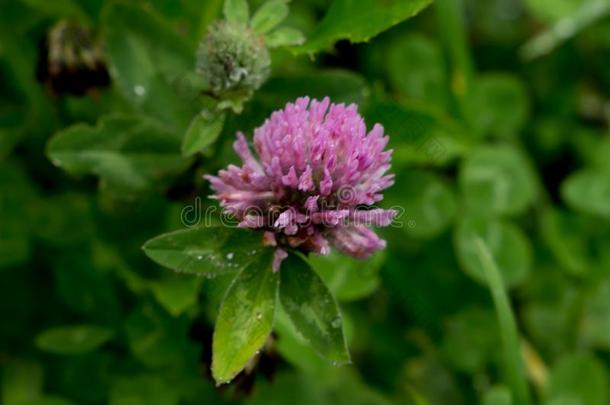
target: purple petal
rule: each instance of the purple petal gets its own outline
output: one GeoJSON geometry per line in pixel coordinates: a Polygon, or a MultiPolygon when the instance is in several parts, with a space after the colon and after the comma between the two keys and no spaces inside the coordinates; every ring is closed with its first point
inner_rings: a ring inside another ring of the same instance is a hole
{"type": "Polygon", "coordinates": [[[284,259],[287,258],[288,254],[282,249],[281,248],[277,248],[274,253],[273,261],[272,264],[272,268],[273,272],[278,272],[280,269],[281,264],[284,259]]]}
{"type": "Polygon", "coordinates": [[[348,225],[350,226],[339,227],[333,230],[331,234],[331,241],[337,249],[344,253],[357,258],[366,258],[377,251],[385,248],[386,242],[379,238],[376,233],[367,227],[362,225],[348,225]]]}

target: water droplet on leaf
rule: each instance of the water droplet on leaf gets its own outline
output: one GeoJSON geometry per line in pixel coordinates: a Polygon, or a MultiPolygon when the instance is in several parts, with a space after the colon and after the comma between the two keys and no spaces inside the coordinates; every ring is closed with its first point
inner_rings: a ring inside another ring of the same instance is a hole
{"type": "Polygon", "coordinates": [[[141,85],[135,85],[134,88],[134,92],[137,96],[141,97],[145,95],[146,93],[146,89],[141,85]]]}

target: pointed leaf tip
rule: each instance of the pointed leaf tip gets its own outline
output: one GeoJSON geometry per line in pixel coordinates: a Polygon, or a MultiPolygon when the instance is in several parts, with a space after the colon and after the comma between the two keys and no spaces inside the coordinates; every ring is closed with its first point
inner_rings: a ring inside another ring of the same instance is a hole
{"type": "Polygon", "coordinates": [[[271,332],[274,319],[279,285],[279,274],[272,271],[271,266],[273,255],[272,250],[267,250],[259,258],[240,272],[227,290],[218,315],[213,338],[212,357],[212,374],[218,385],[230,382],[248,363],[260,350],[271,332]]]}
{"type": "Polygon", "coordinates": [[[349,364],[351,360],[348,352],[343,330],[343,319],[336,301],[322,280],[304,260],[295,254],[291,254],[283,263],[280,273],[281,280],[280,299],[283,307],[296,329],[311,345],[318,353],[330,361],[335,366],[349,364]]]}

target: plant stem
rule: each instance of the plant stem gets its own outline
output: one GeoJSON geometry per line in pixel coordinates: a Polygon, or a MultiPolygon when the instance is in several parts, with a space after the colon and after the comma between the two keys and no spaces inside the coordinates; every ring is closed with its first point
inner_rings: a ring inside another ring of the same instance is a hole
{"type": "Polygon", "coordinates": [[[471,91],[472,83],[474,75],[474,68],[468,44],[462,4],[462,0],[438,0],[434,4],[437,23],[440,28],[440,33],[443,44],[449,60],[450,78],[450,86],[456,109],[469,126],[472,122],[467,108],[469,91],[471,91]]]}
{"type": "Polygon", "coordinates": [[[505,288],[499,271],[495,263],[494,258],[484,242],[480,238],[476,238],[475,241],[477,253],[482,264],[495,307],[498,319],[504,352],[504,364],[513,396],[513,403],[523,405],[527,405],[531,404],[530,394],[524,370],[517,326],[505,288]]]}

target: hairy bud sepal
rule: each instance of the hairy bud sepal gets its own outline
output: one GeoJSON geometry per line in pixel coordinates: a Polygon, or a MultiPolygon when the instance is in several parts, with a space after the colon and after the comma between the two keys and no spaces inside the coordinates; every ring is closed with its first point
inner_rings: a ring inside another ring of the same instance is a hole
{"type": "Polygon", "coordinates": [[[199,47],[197,57],[197,70],[207,83],[209,92],[221,100],[220,108],[229,106],[236,109],[258,89],[269,76],[271,61],[263,37],[258,35],[250,28],[241,24],[218,21],[211,25],[208,33],[203,39],[199,47]]]}

